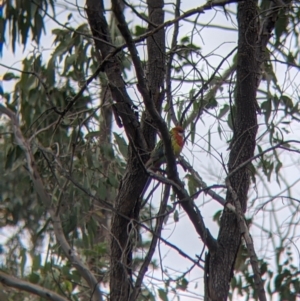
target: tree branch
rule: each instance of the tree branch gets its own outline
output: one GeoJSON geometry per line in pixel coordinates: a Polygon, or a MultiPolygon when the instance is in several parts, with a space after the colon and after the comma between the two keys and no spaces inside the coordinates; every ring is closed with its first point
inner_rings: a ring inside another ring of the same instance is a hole
{"type": "MultiPolygon", "coordinates": [[[[173,60],[175,52],[173,51],[176,49],[178,36],[179,32],[179,22],[180,21],[176,22],[174,26],[174,30],[172,38],[171,48],[168,60],[167,59],[166,74],[166,93],[168,106],[169,114],[170,112],[171,119],[175,125],[179,124],[175,113],[173,102],[172,89],[172,85],[171,74],[173,66],[173,60]]],[[[180,6],[181,2],[180,0],[176,0],[175,7],[175,18],[179,17],[180,15],[180,6]]]]}
{"type": "Polygon", "coordinates": [[[140,68],[140,60],[130,35],[127,25],[125,27],[126,22],[122,12],[118,8],[117,0],[113,0],[113,9],[115,14],[122,15],[118,17],[116,16],[121,24],[120,29],[124,38],[127,42],[135,65],[139,84],[139,88],[144,100],[145,106],[150,115],[161,134],[165,149],[167,161],[167,177],[174,182],[173,187],[180,201],[181,200],[185,200],[181,204],[187,213],[198,233],[201,237],[204,243],[210,248],[216,248],[216,242],[205,225],[202,217],[196,209],[193,202],[184,188],[182,183],[179,179],[176,164],[176,162],[171,144],[169,133],[165,122],[156,109],[155,104],[148,95],[143,95],[147,93],[145,82],[143,76],[143,72],[140,68]]]}
{"type": "MultiPolygon", "coordinates": [[[[230,172],[227,177],[229,178],[232,176],[242,168],[246,166],[254,160],[258,158],[271,151],[281,147],[283,145],[291,143],[300,143],[300,141],[294,140],[286,140],[288,141],[283,141],[271,147],[252,157],[242,163],[230,172]]],[[[291,149],[287,149],[287,150],[292,151],[291,149]]]]}
{"type": "Polygon", "coordinates": [[[224,206],[225,206],[226,202],[224,198],[223,198],[212,190],[211,189],[207,189],[208,186],[207,185],[203,180],[202,178],[186,160],[181,156],[180,158],[180,162],[184,168],[185,169],[189,171],[196,181],[201,188],[203,188],[204,191],[205,189],[205,193],[212,197],[215,200],[220,204],[224,206]]]}
{"type": "Polygon", "coordinates": [[[146,84],[144,70],[140,60],[139,55],[134,42],[126,21],[125,18],[123,11],[121,8],[118,0],[112,0],[112,9],[116,18],[119,22],[118,27],[122,35],[125,40],[133,62],[138,82],[138,88],[143,97],[147,102],[151,101],[148,89],[146,84]]]}
{"type": "Polygon", "coordinates": [[[261,278],[258,262],[257,256],[255,252],[253,241],[249,232],[248,226],[247,226],[244,215],[242,211],[241,204],[236,193],[231,185],[229,178],[227,176],[226,183],[226,184],[233,198],[236,210],[236,213],[238,221],[240,232],[243,236],[245,240],[248,252],[250,256],[250,260],[251,264],[254,274],[254,280],[258,297],[260,301],[267,301],[265,292],[264,288],[264,284],[261,278]]]}
{"type": "Polygon", "coordinates": [[[155,235],[154,234],[147,254],[144,259],[136,280],[134,289],[132,290],[129,301],[133,301],[137,300],[138,295],[140,291],[143,279],[146,272],[156,249],[157,243],[161,235],[162,227],[164,220],[164,214],[166,210],[170,192],[170,185],[166,185],[165,187],[163,199],[162,199],[159,211],[157,215],[161,217],[156,218],[156,223],[154,231],[155,235]]]}
{"type": "Polygon", "coordinates": [[[20,279],[9,275],[1,271],[0,272],[0,282],[5,285],[11,287],[34,294],[42,298],[52,301],[70,301],[70,299],[68,299],[50,290],[40,286],[20,279]]]}

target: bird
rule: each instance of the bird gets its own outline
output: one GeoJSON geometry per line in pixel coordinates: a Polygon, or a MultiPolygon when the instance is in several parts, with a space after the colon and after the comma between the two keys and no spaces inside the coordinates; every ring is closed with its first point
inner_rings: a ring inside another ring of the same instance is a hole
{"type": "MultiPolygon", "coordinates": [[[[164,145],[162,140],[160,140],[156,145],[150,155],[150,159],[145,164],[146,168],[155,169],[159,169],[159,167],[167,161],[166,159],[164,145]]],[[[171,129],[169,133],[170,133],[172,148],[176,159],[177,158],[178,158],[184,146],[185,141],[184,140],[184,129],[180,126],[175,126],[175,127],[171,129]]]]}

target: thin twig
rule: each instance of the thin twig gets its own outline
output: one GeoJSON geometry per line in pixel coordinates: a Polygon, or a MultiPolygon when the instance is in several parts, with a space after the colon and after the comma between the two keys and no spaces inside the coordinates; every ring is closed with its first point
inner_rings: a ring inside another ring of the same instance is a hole
{"type": "MultiPolygon", "coordinates": [[[[237,50],[237,47],[234,48],[234,49],[230,51],[228,55],[224,57],[216,68],[213,73],[207,81],[201,88],[192,98],[187,106],[183,112],[180,120],[180,124],[182,124],[183,120],[184,120],[185,116],[192,105],[198,98],[208,87],[209,83],[214,80],[216,75],[219,71],[219,70],[227,59],[237,50]]],[[[199,114],[198,115],[199,117],[199,114]]]]}
{"type": "Polygon", "coordinates": [[[277,148],[283,148],[280,146],[290,143],[300,143],[300,141],[294,140],[286,140],[288,141],[283,141],[277,144],[276,145],[269,148],[254,156],[245,161],[241,164],[238,166],[228,174],[228,178],[229,178],[235,173],[242,168],[250,163],[254,160],[273,150],[274,150],[277,148]]]}

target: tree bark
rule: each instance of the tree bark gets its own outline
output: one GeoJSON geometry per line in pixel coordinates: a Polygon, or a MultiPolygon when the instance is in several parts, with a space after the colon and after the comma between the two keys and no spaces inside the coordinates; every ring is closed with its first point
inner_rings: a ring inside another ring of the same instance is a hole
{"type": "MultiPolygon", "coordinates": [[[[258,125],[256,112],[257,108],[256,95],[257,86],[258,64],[256,56],[256,43],[258,39],[258,22],[257,1],[253,0],[248,0],[238,4],[238,24],[239,28],[237,74],[236,96],[235,98],[236,114],[234,118],[234,132],[228,166],[229,173],[241,164],[253,156],[256,143],[255,142],[258,125]]],[[[218,244],[216,250],[210,250],[207,259],[207,269],[206,273],[207,281],[207,290],[208,300],[217,301],[223,301],[227,300],[229,289],[229,284],[233,274],[233,270],[236,256],[241,240],[241,236],[237,221],[236,214],[225,208],[222,215],[219,234],[217,240],[218,244]]],[[[231,185],[236,192],[243,211],[245,213],[247,206],[247,196],[250,180],[250,175],[248,165],[237,171],[229,178],[231,185]]],[[[232,194],[227,191],[226,202],[234,204],[232,194]]]]}
{"type": "MultiPolygon", "coordinates": [[[[149,153],[147,155],[147,149],[153,149],[155,142],[155,131],[147,114],[143,114],[142,131],[140,131],[139,123],[136,117],[133,103],[127,93],[125,85],[121,75],[121,67],[116,56],[114,56],[104,65],[104,72],[106,73],[113,98],[116,103],[114,107],[124,126],[125,130],[130,142],[127,166],[125,173],[120,185],[117,197],[115,201],[115,208],[117,213],[112,215],[111,232],[111,251],[110,292],[110,299],[119,301],[128,299],[132,285],[132,240],[135,240],[134,233],[135,233],[133,220],[137,219],[139,215],[139,198],[148,178],[141,164],[141,159],[145,162],[149,153]]],[[[153,62],[149,66],[147,79],[149,83],[149,97],[155,104],[158,111],[161,111],[163,88],[164,83],[165,47],[164,30],[162,29],[148,39],[148,46],[151,52],[148,59],[153,62]]],[[[87,13],[90,26],[93,34],[96,47],[101,53],[103,59],[115,50],[111,45],[111,41],[107,23],[105,17],[103,2],[96,0],[87,0],[87,13]]],[[[158,24],[163,22],[163,0],[151,2],[149,13],[149,17],[153,22],[158,24]]],[[[126,32],[126,23],[118,1],[112,1],[114,14],[119,22],[119,26],[126,32]]]]}

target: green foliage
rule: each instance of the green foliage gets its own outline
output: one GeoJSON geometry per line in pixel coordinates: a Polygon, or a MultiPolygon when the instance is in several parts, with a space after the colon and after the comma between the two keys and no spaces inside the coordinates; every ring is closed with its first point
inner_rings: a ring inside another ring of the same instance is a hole
{"type": "Polygon", "coordinates": [[[160,299],[164,301],[168,301],[169,300],[167,296],[167,291],[163,289],[158,289],[158,294],[160,299]]]}
{"type": "Polygon", "coordinates": [[[39,45],[42,32],[46,33],[45,28],[45,13],[50,7],[54,13],[55,7],[54,0],[41,0],[36,2],[30,1],[32,0],[16,1],[9,0],[5,2],[5,15],[3,27],[0,27],[3,30],[0,33],[0,37],[5,37],[5,31],[6,27],[9,27],[11,33],[10,38],[11,46],[14,53],[16,51],[17,43],[20,41],[24,48],[24,50],[27,45],[29,36],[31,35],[31,40],[39,45]]]}
{"type": "MultiPolygon", "coordinates": [[[[281,247],[277,248],[277,254],[276,271],[275,273],[271,262],[266,259],[260,261],[260,272],[263,279],[266,279],[266,290],[270,298],[279,295],[279,300],[292,300],[296,301],[298,296],[300,283],[299,278],[299,271],[295,264],[295,260],[292,255],[291,247],[287,245],[286,249],[281,247]],[[285,257],[284,262],[282,257],[285,257]]],[[[253,298],[253,300],[258,300],[257,292],[254,289],[254,280],[252,272],[249,268],[249,261],[247,252],[245,246],[239,251],[237,263],[240,262],[240,268],[236,267],[239,273],[232,278],[231,285],[232,289],[237,291],[240,296],[246,296],[248,300],[253,298]]]]}

